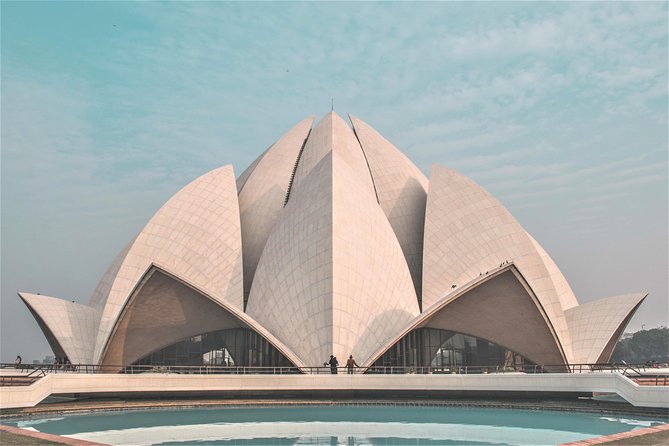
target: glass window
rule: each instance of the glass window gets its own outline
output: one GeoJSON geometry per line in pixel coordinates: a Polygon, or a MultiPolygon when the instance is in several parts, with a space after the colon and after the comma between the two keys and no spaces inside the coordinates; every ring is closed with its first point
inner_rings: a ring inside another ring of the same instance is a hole
{"type": "Polygon", "coordinates": [[[294,367],[291,362],[263,337],[252,330],[247,328],[238,328],[201,334],[191,338],[183,340],[154,352],[134,363],[138,365],[185,366],[200,366],[204,365],[231,366],[289,367],[294,367]]]}
{"type": "Polygon", "coordinates": [[[426,372],[428,367],[432,368],[431,372],[452,372],[461,367],[467,367],[478,368],[481,373],[491,368],[519,369],[526,365],[534,365],[529,360],[516,353],[483,339],[455,332],[430,328],[419,328],[407,334],[381,356],[373,365],[368,373],[381,372],[383,367],[397,367],[399,372],[413,371],[418,372],[426,372]]]}

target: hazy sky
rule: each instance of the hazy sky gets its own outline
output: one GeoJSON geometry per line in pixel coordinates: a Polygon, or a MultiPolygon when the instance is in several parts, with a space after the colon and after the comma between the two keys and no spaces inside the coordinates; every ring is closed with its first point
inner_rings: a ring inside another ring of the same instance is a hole
{"type": "Polygon", "coordinates": [[[11,362],[18,353],[28,360],[51,353],[35,321],[16,295],[17,291],[37,292],[86,303],[110,261],[170,196],[197,176],[222,165],[233,163],[237,176],[260,153],[299,120],[314,113],[319,118],[329,110],[332,96],[337,113],[358,115],[388,138],[429,175],[433,162],[454,168],[473,178],[497,197],[556,260],[581,302],[639,290],[651,293],[627,329],[668,325],[668,140],[667,3],[156,3],[90,2],[11,3],[1,2],[1,360],[11,362]]]}

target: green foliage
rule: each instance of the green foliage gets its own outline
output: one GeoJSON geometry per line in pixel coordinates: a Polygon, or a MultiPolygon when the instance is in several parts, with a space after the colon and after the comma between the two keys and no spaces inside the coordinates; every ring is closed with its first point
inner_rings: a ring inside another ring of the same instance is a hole
{"type": "Polygon", "coordinates": [[[612,362],[619,362],[624,361],[630,364],[637,364],[644,363],[648,361],[669,362],[669,328],[665,327],[638,331],[631,336],[620,339],[611,357],[612,362]]]}

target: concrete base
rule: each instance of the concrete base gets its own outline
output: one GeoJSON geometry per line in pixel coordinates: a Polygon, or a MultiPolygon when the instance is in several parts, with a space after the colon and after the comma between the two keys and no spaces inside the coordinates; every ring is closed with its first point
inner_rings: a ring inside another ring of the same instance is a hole
{"type": "Polygon", "coordinates": [[[35,406],[51,395],[68,395],[87,396],[132,395],[150,397],[176,395],[246,396],[253,395],[275,395],[303,397],[310,394],[331,397],[335,395],[369,396],[388,398],[405,395],[445,397],[449,395],[461,397],[474,396],[539,398],[559,395],[571,397],[595,393],[615,393],[636,407],[654,407],[669,408],[669,387],[654,387],[640,386],[631,380],[617,373],[565,374],[558,373],[529,375],[523,374],[455,375],[203,375],[187,375],[148,373],[139,375],[63,373],[48,375],[29,386],[0,387],[0,408],[5,409],[35,406]]]}

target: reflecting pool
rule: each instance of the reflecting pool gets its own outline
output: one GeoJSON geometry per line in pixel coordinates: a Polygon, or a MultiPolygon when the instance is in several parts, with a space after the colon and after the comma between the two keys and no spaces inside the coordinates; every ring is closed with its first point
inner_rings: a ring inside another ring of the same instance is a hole
{"type": "Polygon", "coordinates": [[[24,428],[81,439],[114,445],[286,445],[306,444],[313,445],[553,445],[662,424],[665,420],[631,417],[608,416],[590,413],[423,406],[337,406],[281,407],[240,407],[228,408],[117,412],[20,420],[4,423],[24,428]]]}

